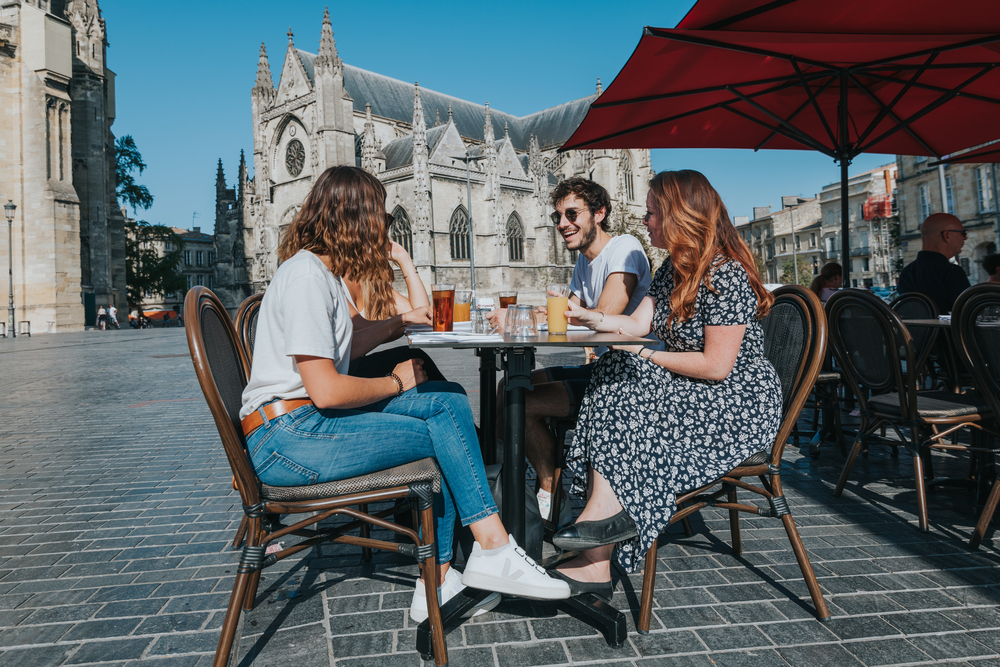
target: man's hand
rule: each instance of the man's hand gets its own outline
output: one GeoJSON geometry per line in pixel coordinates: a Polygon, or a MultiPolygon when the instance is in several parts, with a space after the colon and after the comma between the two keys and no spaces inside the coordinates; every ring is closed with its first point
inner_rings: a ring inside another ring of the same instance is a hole
{"type": "Polygon", "coordinates": [[[417,325],[432,325],[431,311],[429,306],[421,306],[405,313],[401,315],[402,321],[405,326],[416,324],[417,325]]]}
{"type": "Polygon", "coordinates": [[[504,321],[505,323],[507,308],[500,308],[492,311],[486,314],[486,318],[492,328],[496,329],[497,333],[502,333],[504,330],[504,321]]]}

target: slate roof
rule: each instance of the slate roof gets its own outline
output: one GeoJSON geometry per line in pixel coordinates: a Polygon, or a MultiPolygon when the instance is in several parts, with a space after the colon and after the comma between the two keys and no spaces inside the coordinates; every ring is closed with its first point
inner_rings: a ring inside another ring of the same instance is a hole
{"type": "MultiPolygon", "coordinates": [[[[591,95],[525,116],[519,117],[491,108],[491,115],[495,137],[503,137],[506,122],[513,146],[519,151],[527,151],[531,134],[537,135],[542,149],[564,143],[581,123],[596,95],[591,95]]],[[[345,64],[345,87],[353,100],[355,111],[363,113],[367,102],[371,104],[373,114],[407,123],[412,123],[413,107],[413,84],[345,64]]],[[[457,128],[462,137],[482,140],[484,135],[485,106],[422,87],[421,95],[427,126],[433,125],[436,111],[444,120],[450,105],[457,128]]],[[[310,80],[314,82],[314,61],[317,55],[296,48],[297,53],[310,80]]]]}
{"type": "MultiPolygon", "coordinates": [[[[386,160],[385,168],[387,171],[411,164],[413,153],[413,138],[411,134],[390,142],[381,148],[386,160]]],[[[442,125],[427,130],[426,135],[428,147],[428,154],[432,154],[443,135],[447,125],[442,125]]]]}

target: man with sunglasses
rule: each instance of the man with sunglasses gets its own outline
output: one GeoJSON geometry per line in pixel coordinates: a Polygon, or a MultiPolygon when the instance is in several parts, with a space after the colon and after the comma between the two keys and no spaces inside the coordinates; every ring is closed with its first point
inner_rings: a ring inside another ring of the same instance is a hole
{"type": "MultiPolygon", "coordinates": [[[[607,190],[592,180],[575,177],[560,182],[549,196],[555,210],[551,217],[568,250],[579,252],[570,285],[570,302],[611,315],[632,313],[644,297],[651,281],[650,265],[641,244],[634,236],[626,234],[612,237],[608,232],[612,205],[607,190]]],[[[589,383],[593,364],[583,366],[546,368],[534,371],[532,375],[533,390],[526,395],[526,454],[537,474],[540,489],[537,493],[540,512],[544,519],[557,519],[559,509],[551,507],[557,444],[545,422],[546,418],[575,415],[589,383]]],[[[498,390],[498,435],[503,433],[503,382],[498,390]]],[[[502,310],[492,314],[494,325],[502,321],[502,310]]],[[[602,354],[608,348],[598,348],[597,353],[602,354]]]]}
{"type": "Polygon", "coordinates": [[[898,293],[922,292],[931,297],[936,303],[941,314],[949,314],[957,297],[971,285],[962,267],[949,261],[961,252],[967,236],[961,221],[955,216],[947,213],[937,213],[928,217],[921,225],[922,250],[917,254],[917,258],[902,270],[898,284],[898,293]]]}

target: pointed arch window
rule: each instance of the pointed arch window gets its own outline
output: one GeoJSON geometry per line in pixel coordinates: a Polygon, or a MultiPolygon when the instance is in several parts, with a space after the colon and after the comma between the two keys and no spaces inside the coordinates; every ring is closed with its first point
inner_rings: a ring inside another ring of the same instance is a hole
{"type": "Polygon", "coordinates": [[[391,239],[404,248],[408,254],[412,256],[412,247],[413,245],[411,224],[407,214],[401,206],[397,206],[392,213],[393,221],[389,231],[391,239]]]}
{"type": "Polygon", "coordinates": [[[469,259],[470,230],[468,211],[461,205],[456,208],[451,217],[449,228],[449,232],[451,255],[452,260],[465,260],[469,259]]]}
{"type": "Polygon", "coordinates": [[[524,261],[524,237],[523,226],[521,220],[516,212],[512,212],[507,221],[506,226],[506,234],[510,261],[524,261]]]}
{"type": "Polygon", "coordinates": [[[634,179],[631,159],[627,150],[625,151],[621,163],[621,168],[623,169],[624,175],[625,196],[627,201],[631,202],[635,201],[634,183],[634,179]]]}

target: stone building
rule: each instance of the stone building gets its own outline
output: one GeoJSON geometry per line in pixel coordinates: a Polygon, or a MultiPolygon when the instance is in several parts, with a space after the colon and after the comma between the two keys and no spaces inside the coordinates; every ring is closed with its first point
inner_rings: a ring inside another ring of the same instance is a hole
{"type": "Polygon", "coordinates": [[[623,224],[643,216],[648,181],[652,175],[649,150],[577,151],[561,154],[556,152],[577,127],[601,89],[594,95],[519,117],[345,64],[338,55],[328,12],[324,15],[317,54],[295,48],[291,31],[276,89],[266,51],[262,44],[251,102],[254,130],[253,179],[242,157],[236,188],[227,188],[220,168],[217,180],[216,240],[218,249],[217,291],[232,309],[248,294],[264,290],[278,265],[275,252],[280,235],[292,221],[316,176],[332,165],[357,165],[377,175],[387,188],[387,211],[395,218],[391,236],[409,249],[425,286],[438,281],[470,285],[470,259],[475,261],[477,290],[484,295],[509,288],[520,290],[528,302],[540,300],[546,281],[568,281],[575,261],[561,241],[549,217],[548,193],[558,180],[578,174],[592,179],[609,188],[615,209],[614,222],[623,224]],[[468,210],[467,175],[472,191],[472,211],[468,210]]]}
{"type": "Polygon", "coordinates": [[[902,260],[905,264],[913,261],[921,247],[919,227],[923,220],[933,213],[943,212],[952,213],[961,219],[968,235],[963,251],[957,259],[973,284],[986,281],[987,276],[981,265],[982,257],[995,252],[1000,235],[1000,209],[997,205],[997,166],[993,164],[960,164],[929,166],[936,160],[922,156],[897,156],[898,177],[897,182],[898,213],[901,227],[902,260]]]}
{"type": "MultiPolygon", "coordinates": [[[[891,216],[866,216],[866,203],[869,212],[880,212],[879,208],[871,205],[882,198],[891,198],[895,186],[897,170],[894,162],[848,177],[848,207],[850,219],[850,246],[847,255],[850,259],[850,287],[888,287],[895,284],[898,271],[895,267],[897,255],[889,230],[891,216]]],[[[822,215],[820,231],[822,238],[821,263],[836,261],[843,265],[841,196],[840,181],[824,186],[819,196],[822,215]]]]}
{"type": "MultiPolygon", "coordinates": [[[[114,73],[106,68],[107,31],[96,0],[9,0],[0,4],[0,88],[3,92],[3,112],[0,119],[0,204],[10,200],[18,206],[13,226],[14,293],[17,319],[30,321],[32,333],[79,329],[96,318],[96,304],[115,302],[120,310],[126,310],[124,219],[116,203],[113,123],[115,114],[114,73]]],[[[8,265],[8,243],[1,243],[0,264],[8,265]]]]}

